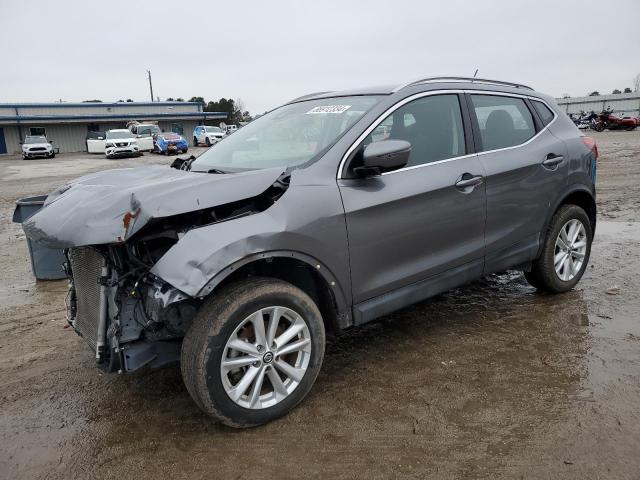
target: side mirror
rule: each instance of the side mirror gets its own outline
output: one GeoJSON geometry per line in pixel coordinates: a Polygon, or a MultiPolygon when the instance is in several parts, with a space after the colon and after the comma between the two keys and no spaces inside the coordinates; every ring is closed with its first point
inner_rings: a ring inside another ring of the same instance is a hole
{"type": "Polygon", "coordinates": [[[409,159],[411,151],[411,145],[408,141],[402,140],[394,140],[390,139],[371,143],[365,149],[363,153],[363,166],[354,168],[354,172],[360,176],[375,176],[387,171],[396,170],[405,166],[409,159]]]}

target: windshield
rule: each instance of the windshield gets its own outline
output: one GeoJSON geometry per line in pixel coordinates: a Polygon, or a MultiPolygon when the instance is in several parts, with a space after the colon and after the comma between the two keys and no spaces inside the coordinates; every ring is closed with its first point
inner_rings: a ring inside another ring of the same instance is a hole
{"type": "Polygon", "coordinates": [[[47,143],[47,141],[46,137],[42,136],[27,136],[24,143],[29,144],[43,143],[47,143]]]}
{"type": "Polygon", "coordinates": [[[132,136],[131,132],[127,131],[107,131],[106,134],[106,138],[109,139],[124,139],[131,138],[132,136]]]}
{"type": "Polygon", "coordinates": [[[220,133],[223,131],[218,127],[206,127],[206,131],[210,133],[220,133]]]}
{"type": "Polygon", "coordinates": [[[235,133],[219,142],[196,159],[191,166],[191,171],[207,171],[214,169],[225,171],[238,171],[250,169],[260,169],[280,166],[291,169],[314,161],[372,107],[378,102],[379,96],[354,96],[352,97],[326,98],[301,102],[283,106],[251,122],[235,133]]]}

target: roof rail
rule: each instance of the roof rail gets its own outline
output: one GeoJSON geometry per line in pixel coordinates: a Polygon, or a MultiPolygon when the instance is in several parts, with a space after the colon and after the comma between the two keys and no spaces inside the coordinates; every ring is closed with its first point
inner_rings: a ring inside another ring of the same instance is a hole
{"type": "Polygon", "coordinates": [[[332,91],[319,91],[321,92],[316,92],[304,95],[293,99],[285,103],[288,104],[300,101],[309,98],[319,95],[325,94],[328,93],[332,93],[332,91]]]}
{"type": "Polygon", "coordinates": [[[464,82],[488,84],[505,86],[517,88],[523,88],[531,90],[534,90],[529,86],[517,83],[486,79],[471,77],[454,77],[444,76],[442,77],[429,77],[416,80],[410,82],[399,86],[394,89],[394,93],[402,89],[407,87],[424,83],[437,82],[464,82]]]}

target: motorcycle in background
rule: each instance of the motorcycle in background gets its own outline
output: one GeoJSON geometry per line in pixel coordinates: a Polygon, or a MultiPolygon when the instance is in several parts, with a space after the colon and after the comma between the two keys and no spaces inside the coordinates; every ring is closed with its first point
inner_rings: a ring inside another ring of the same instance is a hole
{"type": "MultiPolygon", "coordinates": [[[[594,130],[600,132],[605,129],[614,130],[624,130],[631,131],[637,128],[640,124],[640,118],[626,116],[626,117],[615,115],[612,108],[609,107],[605,110],[604,110],[598,115],[593,127],[594,130]]],[[[624,115],[623,111],[622,115],[624,115]]]]}
{"type": "Polygon", "coordinates": [[[595,124],[599,116],[593,111],[588,113],[581,110],[579,114],[569,114],[571,119],[577,127],[581,130],[585,130],[590,128],[594,129],[595,124]]]}

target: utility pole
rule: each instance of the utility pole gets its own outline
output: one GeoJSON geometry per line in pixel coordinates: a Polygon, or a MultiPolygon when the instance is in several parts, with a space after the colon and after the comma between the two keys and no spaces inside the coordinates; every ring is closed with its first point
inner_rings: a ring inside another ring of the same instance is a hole
{"type": "Polygon", "coordinates": [[[150,94],[151,100],[153,103],[154,99],[151,74],[150,70],[147,70],[148,76],[149,85],[150,89],[150,94]]]}

